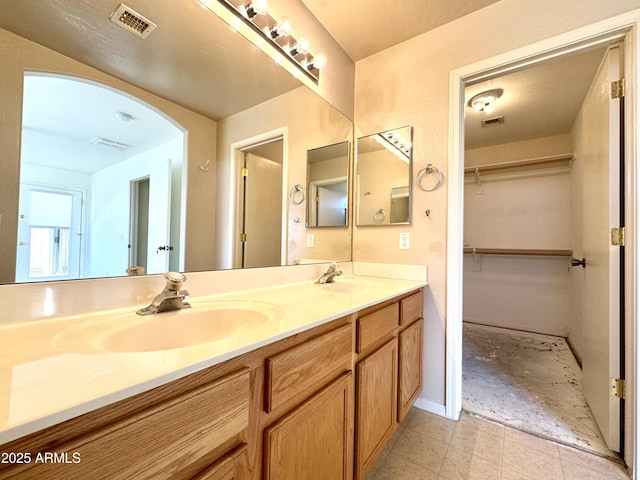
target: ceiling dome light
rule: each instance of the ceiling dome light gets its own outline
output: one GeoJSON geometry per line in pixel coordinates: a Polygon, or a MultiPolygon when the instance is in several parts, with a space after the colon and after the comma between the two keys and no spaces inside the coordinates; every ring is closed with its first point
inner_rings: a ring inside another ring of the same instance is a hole
{"type": "Polygon", "coordinates": [[[503,89],[494,89],[492,90],[484,91],[474,96],[468,101],[468,105],[477,111],[481,111],[487,113],[491,113],[494,109],[495,104],[500,97],[501,97],[503,93],[503,89]]]}

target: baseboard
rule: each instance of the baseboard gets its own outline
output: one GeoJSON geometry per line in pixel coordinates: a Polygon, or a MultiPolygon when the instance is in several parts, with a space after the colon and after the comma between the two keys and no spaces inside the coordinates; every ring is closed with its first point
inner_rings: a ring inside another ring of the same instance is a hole
{"type": "Polygon", "coordinates": [[[414,402],[413,406],[419,409],[441,416],[446,417],[446,406],[431,401],[423,398],[418,397],[414,402]]]}

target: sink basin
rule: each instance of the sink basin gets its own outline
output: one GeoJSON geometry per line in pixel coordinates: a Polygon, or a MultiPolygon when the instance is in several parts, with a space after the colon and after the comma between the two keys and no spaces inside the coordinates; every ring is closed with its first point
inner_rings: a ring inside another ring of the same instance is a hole
{"type": "Polygon", "coordinates": [[[53,338],[54,347],[67,352],[78,353],[101,353],[112,352],[129,353],[168,350],[215,342],[227,341],[230,337],[261,328],[282,317],[283,312],[280,307],[263,302],[235,301],[193,302],[190,308],[141,317],[133,312],[110,315],[66,329],[53,338]]]}
{"type": "Polygon", "coordinates": [[[338,279],[333,283],[326,283],[319,286],[323,289],[330,292],[345,293],[355,293],[367,289],[371,288],[376,285],[374,283],[360,280],[352,280],[346,279],[342,280],[338,279]]]}

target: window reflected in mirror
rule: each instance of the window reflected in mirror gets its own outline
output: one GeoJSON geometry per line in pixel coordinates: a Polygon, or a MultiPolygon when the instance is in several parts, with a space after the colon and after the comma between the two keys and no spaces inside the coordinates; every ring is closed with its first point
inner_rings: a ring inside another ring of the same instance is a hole
{"type": "Polygon", "coordinates": [[[349,174],[349,142],[342,142],[337,144],[321,147],[307,151],[307,190],[308,194],[306,227],[346,227],[348,222],[349,174]]]}
{"type": "Polygon", "coordinates": [[[357,226],[407,224],[411,223],[411,174],[412,152],[412,127],[408,126],[401,128],[378,133],[357,139],[356,150],[356,166],[355,189],[357,205],[356,216],[356,222],[357,226]]]}

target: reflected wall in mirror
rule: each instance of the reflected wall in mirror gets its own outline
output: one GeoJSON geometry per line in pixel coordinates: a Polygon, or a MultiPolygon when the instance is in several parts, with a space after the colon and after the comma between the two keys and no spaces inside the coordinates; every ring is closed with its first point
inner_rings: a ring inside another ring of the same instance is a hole
{"type": "MultiPolygon", "coordinates": [[[[135,0],[134,9],[160,25],[145,41],[109,21],[114,6],[101,0],[53,0],[46,2],[27,0],[16,3],[0,0],[0,48],[2,62],[0,102],[3,108],[3,127],[0,137],[3,159],[0,163],[0,214],[3,222],[0,231],[0,283],[16,282],[16,264],[18,241],[19,185],[21,172],[28,176],[30,167],[20,165],[21,121],[25,71],[52,73],[106,86],[138,99],[171,121],[187,139],[184,145],[161,146],[157,158],[172,159],[171,199],[171,218],[167,244],[152,245],[153,256],[169,258],[169,268],[188,272],[232,267],[231,263],[219,262],[220,252],[233,248],[232,226],[227,217],[238,202],[235,189],[229,196],[230,145],[234,141],[276,128],[288,128],[290,137],[286,153],[289,163],[283,174],[283,190],[297,183],[303,184],[306,177],[306,149],[352,139],[353,123],[279,66],[270,58],[197,2],[157,2],[153,0],[135,0]],[[173,247],[168,255],[158,246],[173,247]],[[175,176],[176,165],[183,167],[180,176],[175,176]],[[235,125],[232,119],[240,117],[243,124],[235,125]]],[[[304,222],[294,224],[292,219],[305,214],[284,204],[283,208],[281,264],[292,264],[299,260],[350,259],[350,235],[329,241],[337,251],[307,250],[304,222]]],[[[125,275],[124,267],[140,260],[108,261],[100,265],[89,261],[91,254],[86,252],[83,277],[125,275]]],[[[103,240],[113,247],[139,244],[142,253],[142,242],[130,243],[127,230],[108,219],[103,225],[103,240]]],[[[109,192],[114,205],[120,202],[128,210],[131,190],[118,188],[109,192]]],[[[116,108],[106,116],[115,122],[116,108]]],[[[119,222],[128,217],[129,212],[119,213],[119,222]]],[[[69,105],[58,105],[61,112],[69,111],[69,105]]],[[[140,184],[142,199],[146,198],[144,184],[140,184]]],[[[52,267],[50,278],[60,279],[52,267]]],[[[83,240],[88,242],[90,233],[85,232],[83,240]]],[[[82,97],[77,97],[74,102],[83,103],[82,97]]],[[[133,131],[131,122],[125,126],[133,131]]]]}
{"type": "Polygon", "coordinates": [[[411,176],[412,154],[412,126],[400,128],[378,133],[357,139],[356,155],[355,194],[357,199],[356,226],[406,224],[411,223],[411,176]]]}
{"type": "Polygon", "coordinates": [[[307,227],[346,227],[348,223],[349,177],[349,158],[350,142],[343,142],[336,144],[317,148],[307,151],[307,227]]]}

